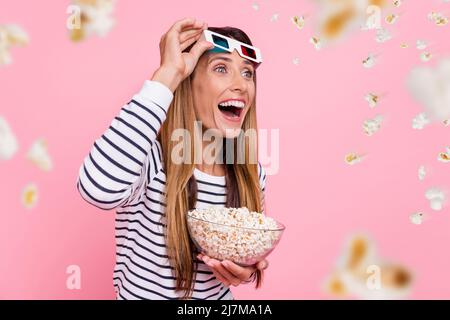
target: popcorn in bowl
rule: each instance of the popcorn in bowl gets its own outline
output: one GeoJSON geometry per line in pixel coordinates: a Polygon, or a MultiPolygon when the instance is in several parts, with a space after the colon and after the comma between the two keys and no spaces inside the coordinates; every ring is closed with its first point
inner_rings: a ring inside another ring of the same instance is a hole
{"type": "Polygon", "coordinates": [[[209,208],[191,210],[187,214],[187,222],[191,238],[199,251],[209,256],[218,260],[229,260],[241,266],[248,266],[253,265],[264,259],[275,248],[279,241],[285,228],[285,226],[270,217],[268,217],[261,213],[249,211],[246,207],[236,208],[208,207],[209,208]]]}

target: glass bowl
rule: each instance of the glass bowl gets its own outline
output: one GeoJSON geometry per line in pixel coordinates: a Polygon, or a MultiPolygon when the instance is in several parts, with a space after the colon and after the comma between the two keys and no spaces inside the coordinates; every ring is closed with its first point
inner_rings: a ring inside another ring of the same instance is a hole
{"type": "Polygon", "coordinates": [[[272,229],[250,228],[228,225],[209,221],[191,216],[188,211],[187,216],[187,222],[190,236],[198,251],[212,258],[219,260],[229,260],[241,266],[251,266],[266,258],[275,248],[279,242],[285,229],[284,225],[275,220],[277,227],[272,229]]]}

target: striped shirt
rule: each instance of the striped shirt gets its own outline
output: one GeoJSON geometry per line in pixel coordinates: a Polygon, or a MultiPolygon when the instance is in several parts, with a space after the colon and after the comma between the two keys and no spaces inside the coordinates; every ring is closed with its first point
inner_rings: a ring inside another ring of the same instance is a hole
{"type": "MultiPolygon", "coordinates": [[[[117,299],[178,299],[183,292],[175,290],[175,279],[167,255],[164,236],[165,224],[165,199],[164,194],[166,178],[162,160],[162,151],[160,143],[156,140],[157,134],[164,120],[174,94],[161,82],[146,80],[141,89],[128,104],[124,105],[107,130],[97,139],[80,167],[77,185],[80,194],[87,202],[103,210],[116,209],[115,229],[116,249],[116,262],[113,274],[113,281],[117,299]]],[[[194,173],[198,186],[196,209],[211,206],[224,207],[226,202],[225,176],[212,176],[195,168],[194,173]]],[[[232,292],[216,278],[209,267],[202,261],[195,258],[197,271],[192,299],[233,299],[232,292]]],[[[258,163],[258,171],[261,188],[264,191],[266,177],[263,167],[258,163]]],[[[264,202],[264,192],[261,195],[264,202]]]]}

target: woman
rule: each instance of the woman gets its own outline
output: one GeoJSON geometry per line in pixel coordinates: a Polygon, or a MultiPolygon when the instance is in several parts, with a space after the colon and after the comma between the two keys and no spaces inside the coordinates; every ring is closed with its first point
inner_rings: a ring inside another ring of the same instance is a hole
{"type": "MultiPolygon", "coordinates": [[[[206,24],[191,18],[185,18],[175,23],[162,37],[160,43],[161,63],[150,80],[146,80],[141,90],[124,106],[103,135],[97,139],[80,168],[77,186],[82,197],[91,204],[106,210],[116,208],[116,265],[114,271],[114,284],[118,299],[233,299],[229,286],[256,281],[256,288],[260,287],[264,270],[268,265],[266,259],[251,267],[241,267],[230,261],[221,261],[196,253],[188,232],[185,215],[188,210],[210,206],[246,207],[253,211],[263,212],[265,173],[259,162],[250,162],[251,155],[257,154],[252,138],[244,139],[245,143],[233,145],[235,155],[245,154],[244,163],[216,161],[205,161],[208,157],[203,153],[209,143],[201,140],[195,132],[211,130],[226,142],[242,137],[239,130],[256,129],[256,65],[235,52],[221,51],[200,37],[204,29],[208,29],[251,45],[251,41],[245,33],[235,28],[208,28],[206,24]],[[187,144],[184,139],[183,159],[200,159],[200,161],[174,161],[179,142],[173,140],[173,131],[183,129],[196,143],[187,144]],[[222,102],[239,103],[239,110],[222,102]]],[[[229,159],[223,142],[222,157],[215,153],[214,160],[229,159]]]]}

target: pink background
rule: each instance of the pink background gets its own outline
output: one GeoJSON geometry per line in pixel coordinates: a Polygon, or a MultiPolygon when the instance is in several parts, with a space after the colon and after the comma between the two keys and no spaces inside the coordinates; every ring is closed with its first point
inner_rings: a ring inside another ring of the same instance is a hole
{"type": "Polygon", "coordinates": [[[398,24],[387,27],[395,37],[382,45],[374,41],[374,32],[358,32],[338,45],[317,52],[308,41],[314,32],[311,23],[299,31],[289,19],[294,15],[314,13],[312,1],[258,1],[259,11],[252,8],[253,1],[234,0],[225,2],[202,1],[118,1],[116,12],[117,25],[105,39],[94,37],[77,44],[70,42],[65,26],[69,1],[48,1],[0,0],[0,23],[17,23],[27,31],[32,41],[27,47],[12,49],[14,64],[0,69],[0,113],[10,124],[21,148],[12,159],[0,163],[1,220],[0,227],[0,298],[113,299],[112,272],[114,261],[114,211],[105,212],[87,204],[78,194],[75,184],[80,164],[94,141],[108,126],[120,108],[152,73],[159,64],[159,38],[175,20],[190,15],[206,21],[212,26],[230,25],[242,28],[261,49],[265,60],[258,72],[258,115],[260,128],[280,130],[280,160],[278,173],[268,177],[266,195],[267,213],[285,223],[287,229],[279,246],[269,258],[270,263],[263,288],[257,291],[251,286],[231,287],[236,299],[297,299],[328,298],[320,289],[323,279],[329,274],[347,236],[358,231],[368,232],[375,240],[381,256],[406,265],[416,276],[411,298],[450,298],[450,232],[450,214],[448,205],[440,212],[432,212],[423,193],[431,186],[450,187],[450,164],[438,162],[435,157],[449,145],[450,128],[434,123],[423,130],[412,130],[411,119],[423,110],[410,96],[405,87],[405,80],[412,67],[423,64],[414,43],[419,38],[434,44],[429,49],[436,57],[427,65],[435,65],[438,59],[450,54],[450,25],[438,27],[426,19],[430,11],[450,12],[450,5],[435,1],[405,1],[398,24]],[[53,172],[42,172],[26,159],[26,152],[36,138],[46,138],[54,164],[53,172]],[[33,210],[23,208],[20,201],[21,191],[31,181],[39,187],[39,202],[33,210]],[[362,121],[381,113],[387,119],[379,132],[370,138],[362,132],[362,121]],[[66,268],[70,265],[79,265],[82,273],[82,290],[68,290],[66,268]],[[376,109],[370,109],[362,97],[369,91],[389,93],[376,109]],[[351,167],[342,160],[352,150],[370,155],[361,163],[351,167]],[[428,212],[432,218],[419,226],[409,223],[409,215],[416,211],[428,212]],[[364,69],[360,63],[370,52],[380,53],[379,63],[372,69],[364,69]],[[424,181],[418,181],[417,170],[420,164],[433,168],[424,181]],[[278,22],[269,21],[273,13],[279,13],[278,22]],[[399,48],[402,41],[411,45],[407,50],[399,48]],[[292,63],[294,56],[300,59],[299,66],[292,63]]]}

